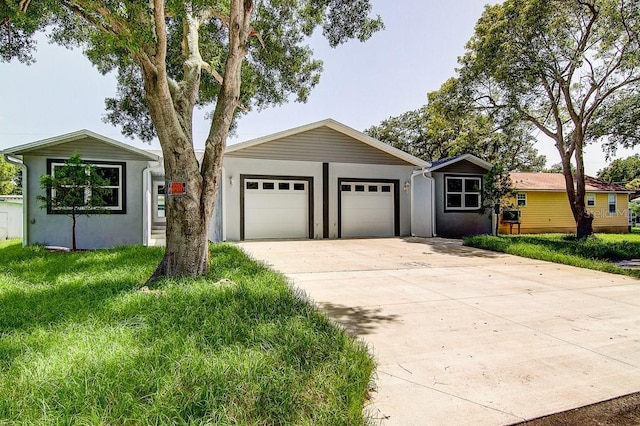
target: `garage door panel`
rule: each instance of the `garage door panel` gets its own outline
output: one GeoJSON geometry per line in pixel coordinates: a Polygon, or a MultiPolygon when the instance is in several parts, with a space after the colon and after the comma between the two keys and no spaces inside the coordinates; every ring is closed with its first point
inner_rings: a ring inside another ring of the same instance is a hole
{"type": "Polygon", "coordinates": [[[244,201],[244,240],[258,239],[309,238],[309,184],[305,181],[280,180],[275,179],[247,179],[245,184],[244,201]]]}
{"type": "Polygon", "coordinates": [[[395,200],[392,184],[379,182],[369,182],[365,183],[355,182],[342,182],[341,187],[341,236],[346,238],[353,237],[390,237],[395,235],[395,200]]]}

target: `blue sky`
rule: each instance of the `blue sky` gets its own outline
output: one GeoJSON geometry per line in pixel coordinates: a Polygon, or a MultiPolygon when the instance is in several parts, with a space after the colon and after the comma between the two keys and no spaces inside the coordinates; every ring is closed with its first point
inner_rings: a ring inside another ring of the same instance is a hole
{"type": "MultiPolygon", "coordinates": [[[[473,33],[474,26],[487,0],[399,0],[395,1],[373,0],[374,10],[384,18],[386,29],[364,43],[353,41],[332,50],[320,36],[310,40],[318,58],[324,60],[324,71],[319,85],[315,88],[307,104],[291,103],[283,106],[249,113],[240,120],[236,137],[229,140],[230,144],[247,140],[327,118],[332,118],[358,130],[363,130],[385,119],[419,107],[426,103],[426,94],[439,88],[443,82],[454,75],[458,57],[464,53],[464,45],[473,33]]],[[[158,148],[158,144],[149,145],[123,138],[118,128],[102,123],[105,97],[115,94],[115,79],[111,75],[101,76],[79,50],[73,51],[49,44],[44,40],[39,43],[36,63],[30,66],[14,63],[0,65],[0,149],[50,137],[85,128],[112,138],[125,141],[140,148],[158,148]]],[[[588,148],[585,165],[588,173],[593,175],[606,164],[604,155],[598,146],[588,148]]],[[[196,146],[201,148],[210,124],[203,117],[204,111],[196,111],[194,138],[196,146]]],[[[550,142],[539,142],[538,149],[548,157],[548,164],[560,162],[558,155],[550,142]]],[[[632,151],[620,151],[619,157],[630,155],[632,151]]]]}

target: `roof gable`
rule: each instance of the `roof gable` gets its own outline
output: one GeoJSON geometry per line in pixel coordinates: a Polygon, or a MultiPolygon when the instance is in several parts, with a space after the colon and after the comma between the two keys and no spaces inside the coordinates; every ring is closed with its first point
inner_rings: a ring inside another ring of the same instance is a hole
{"type": "Polygon", "coordinates": [[[426,167],[428,163],[424,161],[335,121],[329,119],[233,145],[228,146],[224,156],[233,157],[268,159],[278,159],[302,161],[339,162],[350,163],[408,165],[426,167]]]}
{"type": "Polygon", "coordinates": [[[448,168],[457,164],[458,163],[470,163],[486,171],[488,171],[492,168],[492,164],[483,160],[476,156],[471,154],[464,154],[456,156],[433,161],[429,167],[429,172],[440,171],[444,171],[448,168]]]}
{"type": "MultiPolygon", "coordinates": [[[[560,173],[534,173],[512,172],[510,176],[514,188],[518,190],[556,191],[566,192],[566,187],[564,175],[560,173]]],[[[594,178],[589,176],[585,176],[586,192],[617,192],[630,193],[634,192],[615,184],[610,184],[602,180],[594,178]]]]}
{"type": "Polygon", "coordinates": [[[102,158],[125,160],[139,160],[158,161],[159,157],[152,153],[109,138],[84,129],[78,131],[9,148],[3,151],[6,154],[20,156],[28,155],[45,156],[69,156],[78,151],[85,158],[97,159],[102,158]]]}

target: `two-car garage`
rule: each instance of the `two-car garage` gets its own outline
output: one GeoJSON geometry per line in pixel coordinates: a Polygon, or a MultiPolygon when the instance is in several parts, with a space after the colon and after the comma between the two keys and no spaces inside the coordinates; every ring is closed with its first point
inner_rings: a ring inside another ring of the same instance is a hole
{"type": "MultiPolygon", "coordinates": [[[[241,240],[268,239],[294,239],[313,238],[314,207],[313,186],[313,177],[258,176],[245,175],[241,177],[241,240]]],[[[393,180],[349,179],[338,179],[338,238],[367,237],[390,237],[399,234],[398,208],[398,182],[393,180]]]]}

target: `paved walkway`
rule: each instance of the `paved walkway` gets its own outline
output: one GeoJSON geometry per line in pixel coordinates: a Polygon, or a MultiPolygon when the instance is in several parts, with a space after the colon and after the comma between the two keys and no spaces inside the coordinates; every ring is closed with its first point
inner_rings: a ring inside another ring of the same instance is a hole
{"type": "Polygon", "coordinates": [[[239,244],[245,251],[286,274],[298,286],[305,290],[322,309],[369,345],[377,360],[377,392],[368,410],[380,425],[495,425],[508,424],[580,406],[640,390],[640,280],[464,247],[457,240],[431,239],[379,239],[249,242],[239,244]]]}

